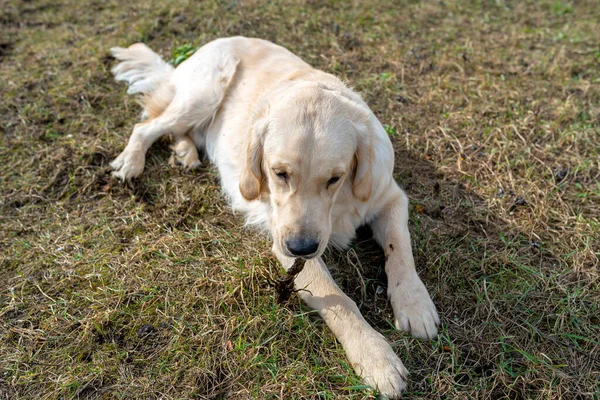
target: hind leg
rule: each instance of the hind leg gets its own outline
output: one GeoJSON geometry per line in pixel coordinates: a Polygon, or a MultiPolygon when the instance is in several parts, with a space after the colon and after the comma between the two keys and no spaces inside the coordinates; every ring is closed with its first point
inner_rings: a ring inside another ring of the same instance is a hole
{"type": "Polygon", "coordinates": [[[110,165],[114,169],[113,175],[122,180],[129,180],[140,176],[144,169],[145,159],[146,152],[155,141],[165,134],[171,133],[176,137],[184,135],[191,127],[183,122],[181,116],[174,112],[173,108],[169,107],[163,114],[156,118],[151,120],[136,124],[126,147],[123,151],[110,165]]]}
{"type": "MultiPolygon", "coordinates": [[[[136,125],[125,149],[111,164],[115,176],[123,180],[127,180],[137,177],[143,172],[146,152],[157,139],[166,134],[172,134],[176,139],[176,151],[185,166],[190,169],[198,164],[198,155],[192,141],[186,133],[195,128],[199,128],[210,122],[219,108],[237,67],[239,60],[218,42],[214,42],[205,46],[174,71],[170,81],[174,86],[173,92],[167,91],[168,97],[175,95],[162,113],[153,118],[153,112],[148,113],[151,119],[136,125]]],[[[152,92],[145,109],[152,109],[164,93],[159,90],[152,92]]],[[[133,72],[144,75],[148,73],[141,67],[133,72]]],[[[160,100],[158,109],[162,110],[164,101],[160,100]]]]}
{"type": "Polygon", "coordinates": [[[172,147],[173,153],[170,162],[172,166],[179,165],[183,166],[187,170],[192,170],[200,166],[198,151],[195,144],[188,134],[176,137],[172,147]]]}

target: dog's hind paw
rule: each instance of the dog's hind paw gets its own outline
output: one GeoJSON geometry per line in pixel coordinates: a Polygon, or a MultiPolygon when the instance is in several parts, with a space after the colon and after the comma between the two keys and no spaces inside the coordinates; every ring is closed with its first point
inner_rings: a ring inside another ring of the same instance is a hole
{"type": "Polygon", "coordinates": [[[169,161],[169,164],[173,167],[177,166],[181,166],[187,171],[193,170],[200,167],[201,163],[199,158],[198,152],[194,144],[184,146],[181,142],[173,148],[173,152],[169,161]]]}
{"type": "Polygon", "coordinates": [[[133,151],[125,149],[117,158],[110,163],[110,165],[113,169],[112,175],[123,181],[127,181],[140,176],[144,170],[145,158],[145,153],[142,151],[133,151]]]}

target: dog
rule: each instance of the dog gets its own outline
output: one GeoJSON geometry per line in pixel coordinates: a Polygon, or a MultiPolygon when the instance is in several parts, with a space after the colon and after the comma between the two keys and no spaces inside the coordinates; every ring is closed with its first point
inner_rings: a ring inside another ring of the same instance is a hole
{"type": "Polygon", "coordinates": [[[314,68],[283,47],[261,39],[234,37],[217,39],[202,47],[175,69],[144,44],[138,43],[126,48],[116,47],[110,50],[119,63],[112,70],[116,80],[127,82],[129,94],[140,94],[143,107],[142,122],[136,125],[123,152],[111,164],[114,175],[124,181],[142,175],[147,149],[162,135],[172,134],[174,157],[184,168],[191,169],[200,166],[199,149],[218,168],[222,188],[233,209],[243,212],[248,224],[267,231],[273,239],[273,252],[287,271],[299,256],[308,261],[294,283],[305,303],[317,311],[342,345],[352,366],[365,382],[390,398],[397,398],[405,388],[408,372],[385,338],[367,323],[352,300],[336,285],[321,257],[328,244],[344,249],[349,245],[360,225],[369,224],[376,240],[384,249],[388,288],[396,328],[419,338],[435,339],[440,321],[435,306],[415,269],[408,227],[408,198],[393,179],[394,151],[386,131],[362,98],[334,76],[314,68]]]}

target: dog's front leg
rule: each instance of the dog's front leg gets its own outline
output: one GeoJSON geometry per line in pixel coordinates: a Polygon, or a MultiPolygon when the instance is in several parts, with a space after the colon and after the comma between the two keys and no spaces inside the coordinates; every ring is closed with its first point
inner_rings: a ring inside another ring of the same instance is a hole
{"type": "MultiPolygon", "coordinates": [[[[309,306],[317,311],[342,345],[354,369],[364,380],[368,384],[376,388],[382,393],[391,398],[396,398],[406,386],[407,371],[400,360],[384,337],[372,328],[361,315],[355,303],[341,291],[332,278],[321,258],[308,260],[303,269],[295,280],[295,285],[299,295],[309,306]]],[[[286,270],[292,266],[294,259],[276,253],[286,270]]]]}
{"type": "Polygon", "coordinates": [[[417,274],[412,253],[408,223],[408,198],[400,188],[394,183],[390,195],[389,200],[378,217],[373,221],[371,225],[375,238],[383,248],[386,256],[385,268],[388,279],[388,295],[393,308],[396,328],[411,333],[414,337],[434,339],[437,335],[437,328],[440,322],[436,309],[428,293],[426,288],[417,274]]]}

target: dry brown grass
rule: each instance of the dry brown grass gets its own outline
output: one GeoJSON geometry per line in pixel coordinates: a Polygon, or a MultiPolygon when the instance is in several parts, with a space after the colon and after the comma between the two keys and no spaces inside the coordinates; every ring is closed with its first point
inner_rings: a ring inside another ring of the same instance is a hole
{"type": "Polygon", "coordinates": [[[282,308],[266,282],[280,272],[265,237],[243,229],[220,196],[217,176],[208,164],[193,174],[168,167],[169,149],[164,141],[151,148],[142,180],[126,186],[111,180],[106,164],[122,149],[140,109],[110,77],[109,47],[143,41],[168,57],[174,48],[188,42],[196,46],[217,37],[241,34],[266,38],[288,47],[315,66],[341,76],[361,92],[388,129],[397,151],[397,179],[405,187],[413,204],[411,223],[417,266],[441,313],[443,326],[438,342],[418,341],[391,329],[382,253],[363,230],[351,252],[326,254],[333,275],[373,325],[387,336],[411,372],[408,398],[578,398],[600,399],[600,288],[598,282],[600,225],[600,5],[595,1],[375,2],[205,2],[194,5],[184,1],[0,1],[0,223],[0,398],[369,398],[374,394],[359,383],[330,331],[296,300],[282,308]]]}

